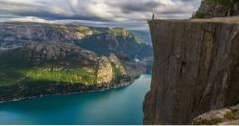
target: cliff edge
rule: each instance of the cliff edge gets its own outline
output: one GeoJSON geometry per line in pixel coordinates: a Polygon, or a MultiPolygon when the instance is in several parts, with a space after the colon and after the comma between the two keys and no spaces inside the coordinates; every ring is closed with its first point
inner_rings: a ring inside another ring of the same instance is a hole
{"type": "Polygon", "coordinates": [[[203,113],[216,109],[231,106],[237,104],[239,101],[239,53],[239,17],[228,17],[226,18],[198,19],[188,20],[157,20],[149,21],[154,50],[154,60],[151,89],[145,98],[144,109],[144,124],[192,124],[192,119],[203,113]]]}

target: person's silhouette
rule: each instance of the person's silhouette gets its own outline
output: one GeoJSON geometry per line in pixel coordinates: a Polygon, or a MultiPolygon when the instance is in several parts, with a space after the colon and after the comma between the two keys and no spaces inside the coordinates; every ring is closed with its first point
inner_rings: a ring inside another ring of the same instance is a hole
{"type": "Polygon", "coordinates": [[[155,16],[153,12],[152,19],[153,21],[155,18],[155,16]]]}

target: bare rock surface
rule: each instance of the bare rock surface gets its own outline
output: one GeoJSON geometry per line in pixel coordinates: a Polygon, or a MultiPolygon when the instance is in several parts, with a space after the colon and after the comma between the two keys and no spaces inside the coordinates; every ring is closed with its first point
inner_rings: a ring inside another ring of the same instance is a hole
{"type": "Polygon", "coordinates": [[[99,84],[106,83],[110,83],[113,79],[113,69],[110,61],[107,57],[103,56],[101,57],[100,57],[98,62],[97,77],[97,82],[95,83],[99,84]]]}
{"type": "Polygon", "coordinates": [[[114,66],[115,64],[115,68],[119,70],[119,74],[123,76],[126,76],[127,74],[126,70],[124,66],[120,61],[120,60],[115,54],[111,54],[109,57],[109,59],[114,66]]]}
{"type": "Polygon", "coordinates": [[[238,17],[229,18],[200,19],[188,20],[159,20],[149,21],[154,50],[154,60],[151,89],[145,98],[144,107],[144,124],[191,124],[193,119],[199,115],[208,111],[230,106],[231,106],[239,102],[239,39],[239,21],[238,17]]]}
{"type": "Polygon", "coordinates": [[[213,110],[209,112],[203,114],[193,119],[193,124],[198,125],[213,125],[217,124],[224,125],[239,125],[239,105],[235,106],[216,110],[213,110]]]}

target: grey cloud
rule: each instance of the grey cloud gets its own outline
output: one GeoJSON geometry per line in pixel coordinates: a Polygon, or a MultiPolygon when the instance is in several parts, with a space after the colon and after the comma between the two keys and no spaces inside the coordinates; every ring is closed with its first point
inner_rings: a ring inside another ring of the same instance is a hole
{"type": "MultiPolygon", "coordinates": [[[[70,12],[73,10],[68,10],[68,8],[60,6],[55,6],[55,7],[51,4],[49,3],[44,0],[33,3],[26,3],[14,2],[10,1],[10,2],[6,0],[2,0],[1,2],[0,0],[0,15],[15,15],[12,17],[19,16],[32,16],[46,19],[50,20],[59,19],[75,19],[94,20],[98,20],[98,18],[90,15],[86,16],[76,14],[75,12],[70,12]],[[62,11],[63,12],[57,12],[53,9],[58,9],[62,11]],[[73,14],[70,14],[71,13],[73,14]]],[[[70,5],[69,7],[71,7],[70,5]]]]}
{"type": "Polygon", "coordinates": [[[167,18],[189,18],[192,13],[197,9],[200,4],[201,0],[53,0],[0,0],[0,19],[2,15],[27,16],[31,16],[51,20],[59,20],[72,19],[77,20],[81,19],[81,20],[104,21],[136,21],[141,22],[151,18],[153,8],[157,8],[156,12],[160,17],[167,18]]]}
{"type": "Polygon", "coordinates": [[[123,13],[141,12],[152,12],[153,8],[155,8],[165,5],[159,1],[134,1],[132,2],[117,2],[109,3],[109,5],[119,8],[123,13]]]}

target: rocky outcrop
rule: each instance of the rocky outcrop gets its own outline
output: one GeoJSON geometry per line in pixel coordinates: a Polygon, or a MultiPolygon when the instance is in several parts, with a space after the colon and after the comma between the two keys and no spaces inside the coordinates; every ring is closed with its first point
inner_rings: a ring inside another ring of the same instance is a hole
{"type": "Polygon", "coordinates": [[[238,125],[239,123],[239,105],[236,106],[215,110],[205,113],[193,119],[193,124],[196,125],[213,125],[217,124],[218,125],[238,125]]]}
{"type": "MultiPolygon", "coordinates": [[[[130,76],[131,75],[127,74],[126,69],[124,66],[115,54],[112,54],[108,57],[103,56],[98,59],[98,62],[96,76],[96,82],[99,84],[108,84],[112,82],[113,80],[117,81],[125,77],[130,76]]],[[[130,70],[129,73],[131,72],[130,70]]]]}
{"type": "Polygon", "coordinates": [[[114,65],[115,69],[118,69],[119,71],[120,76],[126,76],[127,74],[126,70],[124,66],[115,54],[111,54],[109,57],[110,62],[114,65]]]}
{"type": "Polygon", "coordinates": [[[109,83],[112,82],[114,74],[113,76],[113,69],[110,61],[107,57],[103,56],[101,57],[100,57],[98,61],[98,65],[96,77],[96,83],[99,84],[109,83]]]}
{"type": "Polygon", "coordinates": [[[146,96],[144,104],[144,124],[190,124],[195,117],[208,111],[236,104],[239,100],[239,77],[239,49],[239,17],[234,17],[232,18],[219,18],[200,20],[168,20],[159,20],[149,21],[153,41],[154,53],[154,60],[151,90],[146,96]]]}
{"type": "MultiPolygon", "coordinates": [[[[203,0],[201,5],[198,11],[195,13],[194,17],[197,18],[208,18],[217,17],[234,16],[239,15],[239,2],[235,2],[237,1],[235,0],[234,5],[230,5],[233,3],[231,2],[232,3],[226,2],[224,2],[225,4],[228,3],[228,5],[224,5],[216,2],[212,2],[212,0],[203,0]]],[[[230,0],[223,0],[225,1],[230,1],[230,0]]],[[[222,0],[220,0],[222,1],[224,1],[222,0]]],[[[232,1],[234,0],[231,0],[232,1]]]]}

